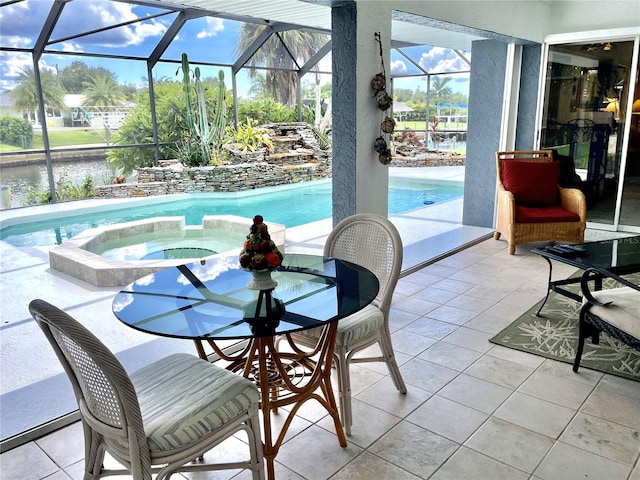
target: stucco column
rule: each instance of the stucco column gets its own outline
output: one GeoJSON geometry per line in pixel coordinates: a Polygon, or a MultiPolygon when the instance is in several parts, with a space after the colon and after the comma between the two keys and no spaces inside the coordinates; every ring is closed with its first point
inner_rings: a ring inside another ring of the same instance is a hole
{"type": "Polygon", "coordinates": [[[507,45],[503,42],[491,40],[473,41],[470,81],[467,138],[467,153],[465,165],[465,185],[463,211],[463,224],[490,228],[494,227],[494,214],[496,175],[495,152],[499,150],[506,65],[507,45]]]}
{"type": "MultiPolygon", "coordinates": [[[[333,81],[332,99],[333,119],[333,224],[355,213],[375,213],[387,216],[388,206],[388,166],[381,164],[373,147],[375,139],[379,136],[382,111],[376,106],[370,84],[373,76],[381,71],[379,46],[374,37],[374,32],[380,32],[386,72],[389,78],[389,62],[391,23],[390,9],[382,2],[344,2],[332,8],[332,59],[333,81]]],[[[391,87],[387,77],[387,88],[391,87]]]]}

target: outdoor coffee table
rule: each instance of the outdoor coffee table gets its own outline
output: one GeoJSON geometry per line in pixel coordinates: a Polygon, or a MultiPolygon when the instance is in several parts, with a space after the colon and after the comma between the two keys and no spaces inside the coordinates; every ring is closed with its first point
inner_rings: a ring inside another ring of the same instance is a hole
{"type": "Polygon", "coordinates": [[[552,280],[552,260],[572,266],[584,271],[591,269],[595,271],[593,278],[596,290],[602,289],[602,279],[610,274],[617,275],[623,275],[640,271],[640,236],[632,236],[623,238],[568,245],[553,245],[531,251],[541,256],[549,263],[548,289],[544,300],[535,315],[539,315],[548,298],[551,291],[555,292],[579,302],[583,301],[582,296],[563,287],[573,284],[580,284],[581,278],[580,276],[559,280],[552,280]]]}

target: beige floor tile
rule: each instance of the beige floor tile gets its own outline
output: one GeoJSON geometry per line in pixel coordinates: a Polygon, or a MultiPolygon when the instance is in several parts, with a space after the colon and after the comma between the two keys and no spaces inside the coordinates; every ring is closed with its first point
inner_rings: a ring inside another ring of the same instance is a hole
{"type": "Polygon", "coordinates": [[[575,414],[575,411],[562,406],[520,393],[515,392],[495,413],[494,416],[503,420],[513,423],[522,427],[553,438],[558,438],[575,414]]]}
{"type": "Polygon", "coordinates": [[[37,439],[36,444],[58,465],[64,468],[84,459],[84,435],[82,426],[79,421],[69,426],[54,432],[44,437],[37,439]]]}
{"type": "Polygon", "coordinates": [[[413,297],[421,299],[427,301],[440,304],[444,304],[456,298],[460,294],[444,290],[433,287],[428,287],[412,295],[413,297]]]}
{"type": "Polygon", "coordinates": [[[392,306],[390,310],[389,319],[389,324],[391,333],[392,332],[403,328],[417,319],[421,317],[421,315],[400,310],[397,310],[392,306]]]}
{"type": "Polygon", "coordinates": [[[420,354],[418,358],[458,371],[462,371],[482,356],[482,354],[478,352],[444,342],[438,342],[420,354]]]}
{"type": "Polygon", "coordinates": [[[477,312],[473,310],[465,309],[446,304],[438,307],[429,312],[426,313],[427,317],[457,325],[463,325],[477,315],[477,312]]]}
{"type": "Polygon", "coordinates": [[[599,386],[598,385],[580,409],[581,412],[591,415],[638,430],[640,430],[640,417],[639,400],[631,396],[619,395],[599,386]]]}
{"type": "Polygon", "coordinates": [[[459,295],[447,303],[447,306],[469,311],[473,314],[473,318],[492,306],[496,303],[497,298],[485,298],[474,295],[470,295],[467,291],[467,293],[459,295]]]}
{"type": "Polygon", "coordinates": [[[363,452],[335,475],[331,477],[331,480],[360,480],[383,479],[406,480],[417,480],[420,478],[410,473],[396,465],[368,452],[363,452]]]}
{"type": "Polygon", "coordinates": [[[488,312],[488,309],[472,318],[472,319],[465,323],[466,327],[483,332],[492,336],[496,335],[513,322],[513,318],[502,318],[493,314],[488,312]]]}
{"type": "Polygon", "coordinates": [[[43,450],[34,443],[30,442],[2,454],[0,464],[0,477],[9,479],[24,480],[37,480],[53,474],[59,470],[60,466],[55,464],[46,454],[43,450]]]}
{"type": "Polygon", "coordinates": [[[627,466],[615,462],[561,442],[557,442],[552,448],[549,453],[534,472],[536,478],[544,480],[582,480],[586,479],[595,480],[626,480],[631,469],[627,466]]]}
{"type": "Polygon", "coordinates": [[[592,387],[594,387],[600,382],[604,375],[603,373],[594,370],[584,369],[580,369],[578,373],[573,372],[571,364],[550,359],[545,359],[543,364],[539,367],[538,372],[541,373],[547,373],[568,380],[583,383],[592,387]]]}
{"type": "Polygon", "coordinates": [[[512,390],[500,386],[462,373],[442,389],[438,394],[443,397],[475,409],[487,414],[491,414],[513,394],[512,390]]]}
{"type": "MultiPolygon", "coordinates": [[[[394,291],[394,301],[396,297],[401,297],[405,298],[416,294],[421,291],[425,289],[425,285],[417,282],[412,282],[408,276],[407,278],[399,280],[394,291]]],[[[435,277],[434,282],[438,280],[435,277]]]]}
{"type": "Polygon", "coordinates": [[[413,385],[407,386],[407,394],[401,394],[395,387],[391,378],[387,376],[382,380],[359,394],[356,398],[360,401],[365,402],[384,411],[401,418],[405,417],[430,397],[432,394],[413,385]]]}
{"type": "Polygon", "coordinates": [[[439,303],[431,302],[412,297],[407,297],[404,299],[394,303],[394,307],[395,309],[404,311],[409,313],[413,313],[421,316],[426,314],[438,307],[439,303]]]}
{"type": "MultiPolygon", "coordinates": [[[[439,277],[439,279],[449,277],[454,274],[458,271],[457,269],[436,263],[428,266],[421,270],[422,274],[427,274],[439,277]]],[[[412,275],[417,275],[416,273],[412,275]]]]}
{"type": "Polygon", "coordinates": [[[370,452],[392,463],[402,466],[406,470],[423,478],[427,478],[440,467],[448,457],[454,453],[459,446],[454,442],[411,423],[403,421],[386,434],[369,448],[370,452]]]}
{"type": "Polygon", "coordinates": [[[534,369],[515,363],[491,356],[485,355],[472,365],[465,371],[466,374],[503,386],[507,388],[514,389],[521,385],[534,371],[534,369]]]}
{"type": "Polygon", "coordinates": [[[544,357],[534,355],[524,352],[516,350],[499,345],[496,345],[486,354],[491,356],[530,368],[536,369],[540,367],[545,361],[544,357]]]}
{"type": "Polygon", "coordinates": [[[592,387],[583,383],[555,376],[547,373],[536,372],[529,377],[519,389],[520,392],[558,404],[575,410],[579,409],[591,392],[592,387]]]}
{"type": "Polygon", "coordinates": [[[435,393],[452,380],[458,373],[457,371],[432,363],[421,360],[416,358],[403,365],[400,369],[406,384],[415,386],[428,392],[435,393]]]}
{"type": "Polygon", "coordinates": [[[505,464],[462,446],[429,480],[485,480],[489,479],[496,480],[528,480],[529,475],[505,464]]]}
{"type": "Polygon", "coordinates": [[[605,457],[616,462],[631,466],[636,464],[640,450],[640,431],[620,425],[589,415],[578,413],[559,438],[560,441],[605,457]]]}
{"type": "Polygon", "coordinates": [[[434,284],[435,288],[441,289],[455,293],[461,294],[475,286],[474,283],[465,282],[457,280],[454,280],[450,278],[446,278],[434,284]]]}
{"type": "Polygon", "coordinates": [[[495,418],[491,418],[475,432],[473,436],[465,443],[467,447],[528,473],[532,473],[554,443],[553,439],[501,420],[495,418]]]}
{"type": "Polygon", "coordinates": [[[345,466],[350,461],[362,452],[362,449],[350,441],[345,449],[340,446],[336,435],[317,426],[313,425],[283,445],[278,453],[277,461],[306,479],[315,480],[325,480],[345,466]],[[313,446],[312,458],[299,452],[309,451],[310,446],[313,446]]]}
{"type": "MultiPolygon", "coordinates": [[[[352,399],[352,407],[353,421],[351,434],[348,438],[349,442],[363,448],[367,448],[395,425],[403,419],[357,399],[352,399]]],[[[331,417],[327,416],[317,424],[331,433],[335,432],[334,424],[331,417]]],[[[396,395],[402,395],[397,390],[396,395]]]]}
{"type": "Polygon", "coordinates": [[[488,336],[486,333],[464,326],[457,329],[443,339],[446,342],[480,352],[481,353],[485,353],[492,348],[492,344],[488,342],[488,336]]]}
{"type": "Polygon", "coordinates": [[[433,319],[427,316],[425,316],[416,320],[410,324],[409,324],[402,330],[433,339],[439,340],[444,338],[459,328],[460,326],[449,323],[433,319]]]}
{"type": "Polygon", "coordinates": [[[414,423],[428,430],[443,436],[458,443],[462,443],[481,425],[486,421],[488,415],[474,409],[470,408],[437,395],[434,395],[405,419],[408,421],[414,423]]]}
{"type": "Polygon", "coordinates": [[[422,352],[436,343],[436,339],[419,334],[413,333],[409,327],[402,330],[394,332],[391,336],[394,352],[404,353],[410,356],[414,356],[422,352]]]}

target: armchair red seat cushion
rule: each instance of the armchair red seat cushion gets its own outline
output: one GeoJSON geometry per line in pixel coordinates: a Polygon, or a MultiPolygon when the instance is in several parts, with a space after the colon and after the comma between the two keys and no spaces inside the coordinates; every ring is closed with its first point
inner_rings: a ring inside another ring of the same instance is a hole
{"type": "Polygon", "coordinates": [[[516,222],[521,223],[544,223],[567,222],[576,222],[580,221],[580,217],[577,213],[570,211],[559,205],[555,205],[548,207],[529,207],[516,205],[516,222]]]}

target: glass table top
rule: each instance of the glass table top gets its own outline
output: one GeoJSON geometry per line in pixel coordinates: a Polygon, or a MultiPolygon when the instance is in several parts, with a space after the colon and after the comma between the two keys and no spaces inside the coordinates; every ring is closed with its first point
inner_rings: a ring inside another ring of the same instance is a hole
{"type": "Polygon", "coordinates": [[[538,254],[583,269],[594,268],[603,271],[620,272],[640,266],[640,236],[633,236],[624,238],[590,242],[571,245],[554,245],[532,251],[538,254]]]}
{"type": "Polygon", "coordinates": [[[282,265],[270,275],[278,284],[270,294],[275,300],[271,300],[272,312],[277,312],[277,305],[284,307],[284,311],[267,317],[265,307],[269,300],[269,294],[246,287],[253,277],[251,273],[240,268],[237,255],[214,257],[160,271],[141,278],[122,289],[115,297],[112,306],[114,313],[119,320],[138,330],[163,336],[191,339],[238,339],[281,334],[312,328],[343,318],[365,307],[376,297],[379,289],[378,280],[372,272],[352,263],[327,257],[296,254],[286,254],[282,265]],[[261,307],[258,314],[257,305],[260,296],[261,307]]]}

